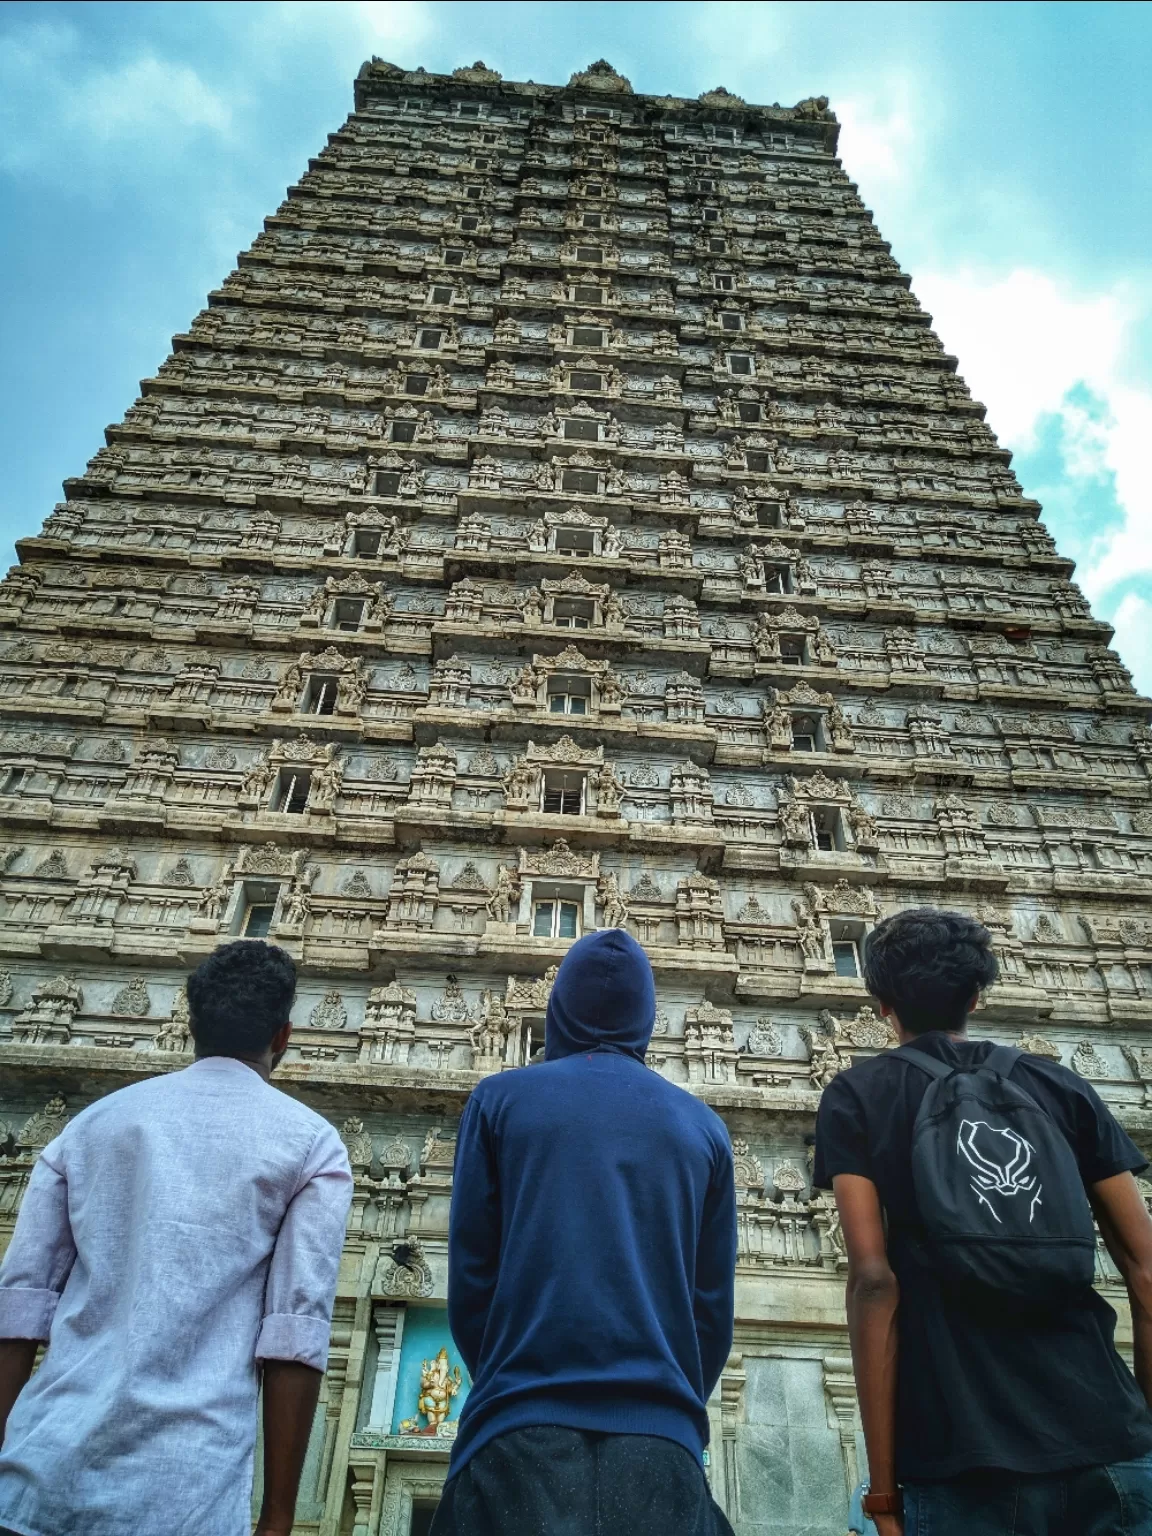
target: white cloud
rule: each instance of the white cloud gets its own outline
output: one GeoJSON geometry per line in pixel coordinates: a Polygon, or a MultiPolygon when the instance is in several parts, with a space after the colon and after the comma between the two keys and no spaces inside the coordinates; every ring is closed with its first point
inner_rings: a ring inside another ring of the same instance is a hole
{"type": "Polygon", "coordinates": [[[1152,575],[1152,486],[1146,469],[1152,436],[1152,384],[1142,374],[1127,342],[1152,306],[1152,297],[1128,286],[1087,293],[1035,270],[1020,269],[996,278],[969,272],[925,274],[915,283],[947,348],[959,356],[961,370],[976,396],[987,404],[989,422],[1009,447],[1022,452],[1034,448],[1046,419],[1057,418],[1062,429],[1063,493],[1099,497],[1100,480],[1110,476],[1123,521],[1097,530],[1086,542],[1078,575],[1086,593],[1104,615],[1114,610],[1118,646],[1147,689],[1152,687],[1152,640],[1148,637],[1152,603],[1124,586],[1152,575]],[[1084,403],[1083,390],[1092,397],[1092,409],[1084,403]]]}
{"type": "Polygon", "coordinates": [[[232,124],[232,107],[191,66],[162,59],[147,49],[115,65],[96,64],[85,58],[76,29],[54,21],[7,32],[0,55],[0,161],[4,170],[71,173],[77,162],[94,163],[116,142],[136,151],[152,148],[170,149],[175,142],[201,132],[227,134],[232,124]]]}
{"type": "Polygon", "coordinates": [[[919,151],[924,141],[922,114],[916,110],[907,81],[889,82],[883,93],[839,97],[832,103],[841,124],[838,153],[850,176],[870,191],[878,185],[909,184],[915,179],[920,163],[919,151]]]}
{"type": "MultiPolygon", "coordinates": [[[[240,8],[259,47],[297,47],[302,36],[317,44],[344,53],[359,51],[366,58],[383,47],[405,49],[423,42],[433,32],[433,19],[428,5],[421,0],[338,0],[274,0],[268,4],[246,5],[240,8]]],[[[396,57],[393,62],[415,68],[420,60],[396,57]]]]}

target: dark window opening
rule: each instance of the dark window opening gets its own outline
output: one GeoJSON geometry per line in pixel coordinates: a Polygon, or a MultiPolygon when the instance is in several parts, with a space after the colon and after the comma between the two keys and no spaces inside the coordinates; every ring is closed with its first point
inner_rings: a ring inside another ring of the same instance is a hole
{"type": "Polygon", "coordinates": [[[592,442],[599,441],[599,422],[580,419],[567,418],[563,422],[563,437],[567,440],[588,441],[592,442]]]}
{"type": "Polygon", "coordinates": [[[473,118],[479,118],[481,114],[481,109],[479,104],[471,103],[461,103],[458,108],[460,117],[473,118]]]}
{"type": "Polygon", "coordinates": [[[445,250],[444,255],[444,261],[445,265],[454,266],[462,266],[464,258],[464,251],[457,248],[450,248],[445,250]]]}
{"type": "Polygon", "coordinates": [[[470,200],[476,201],[480,200],[483,195],[483,188],[476,185],[468,185],[465,190],[466,197],[470,200]]]}
{"type": "Polygon", "coordinates": [[[301,712],[318,715],[330,715],[334,712],[339,680],[333,675],[313,674],[309,680],[301,712]]]}
{"type": "Polygon", "coordinates": [[[751,452],[746,454],[747,471],[754,473],[768,473],[769,465],[768,454],[760,452],[751,452]]]}
{"type": "Polygon", "coordinates": [[[818,748],[819,730],[817,718],[809,715],[794,715],[792,719],[792,747],[794,751],[815,752],[818,748]]]}
{"type": "Polygon", "coordinates": [[[752,359],[750,355],[738,353],[728,353],[728,363],[730,373],[743,376],[750,376],[753,372],[752,359]]]}
{"type": "Polygon", "coordinates": [[[825,807],[816,807],[810,813],[810,819],[813,842],[818,851],[835,851],[839,844],[838,829],[839,813],[835,808],[825,807]]]}
{"type": "Polygon", "coordinates": [[[581,347],[591,347],[598,348],[604,346],[604,331],[598,328],[577,325],[574,329],[574,345],[581,347]]]}
{"type": "Polygon", "coordinates": [[[545,771],[541,794],[541,809],[546,814],[582,815],[584,796],[584,774],[561,771],[545,771]]]}
{"type": "Polygon", "coordinates": [[[449,305],[452,301],[454,291],[451,287],[442,285],[434,285],[431,291],[431,303],[438,306],[449,305]]]}
{"type": "Polygon", "coordinates": [[[577,249],[577,259],[584,262],[599,264],[603,258],[602,248],[598,246],[586,245],[579,245],[577,249]]]}
{"type": "Polygon", "coordinates": [[[365,603],[362,599],[339,598],[335,601],[333,613],[333,626],[341,630],[351,632],[359,630],[362,621],[365,603]]]}
{"type": "Polygon", "coordinates": [[[285,768],[281,770],[271,808],[276,812],[288,814],[303,814],[306,808],[312,775],[309,770],[297,768],[285,768]]]}
{"type": "Polygon", "coordinates": [[[365,559],[374,559],[378,557],[381,541],[381,533],[374,530],[357,530],[353,539],[353,555],[358,558],[365,559]]]}
{"type": "Polygon", "coordinates": [[[589,600],[571,599],[555,599],[553,610],[554,623],[558,627],[574,629],[588,629],[592,625],[594,613],[593,603],[589,600]]]}
{"type": "Polygon", "coordinates": [[[398,495],[401,478],[401,471],[377,471],[375,483],[375,494],[384,497],[394,497],[398,495]]]}
{"type": "Polygon", "coordinates": [[[490,157],[486,156],[474,156],[473,161],[473,168],[480,169],[488,169],[492,163],[490,157]]]}
{"type": "Polygon", "coordinates": [[[474,215],[465,215],[460,217],[460,227],[462,231],[469,232],[477,230],[480,222],[478,216],[474,215]]]}
{"type": "Polygon", "coordinates": [[[426,394],[429,380],[427,376],[410,374],[406,377],[404,391],[408,396],[422,396],[426,394]]]}
{"type": "Polygon", "coordinates": [[[572,558],[588,558],[594,553],[594,538],[591,530],[576,528],[558,528],[555,535],[554,546],[555,552],[572,558]]]}
{"type": "Polygon", "coordinates": [[[738,402],[738,409],[739,418],[743,422],[751,423],[761,421],[762,417],[761,406],[759,402],[738,402]]]}
{"type": "Polygon", "coordinates": [[[713,278],[713,286],[716,291],[729,292],[734,291],[735,287],[735,278],[730,274],[716,274],[713,278]]]}
{"type": "Polygon", "coordinates": [[[416,426],[414,422],[408,421],[394,421],[392,425],[391,438],[393,442],[410,443],[415,440],[416,426]]]}
{"type": "Polygon", "coordinates": [[[249,886],[246,890],[247,899],[240,931],[242,938],[265,938],[269,933],[274,919],[279,891],[279,886],[249,886]]]}
{"type": "Polygon", "coordinates": [[[757,509],[757,522],[760,527],[771,528],[777,528],[781,526],[779,505],[774,504],[758,504],[757,509]]]}
{"type": "Polygon", "coordinates": [[[780,637],[780,647],[781,661],[786,665],[802,665],[805,659],[804,654],[805,646],[803,637],[790,635],[780,637]]]}
{"type": "Polygon", "coordinates": [[[599,475],[594,471],[566,469],[562,473],[562,489],[566,492],[571,492],[595,495],[599,493],[599,475]]]}
{"type": "Polygon", "coordinates": [[[585,284],[576,284],[573,288],[573,297],[575,302],[586,304],[599,304],[603,302],[604,296],[604,291],[602,287],[585,284]]]}
{"type": "Polygon", "coordinates": [[[572,389],[585,392],[602,392],[603,386],[602,375],[582,370],[573,370],[570,374],[570,384],[572,389]]]}
{"type": "Polygon", "coordinates": [[[707,224],[719,222],[720,216],[719,210],[715,208],[710,207],[703,209],[702,214],[703,222],[707,224]]]}
{"type": "Polygon", "coordinates": [[[585,715],[589,713],[590,693],[590,685],[587,679],[573,678],[575,679],[554,679],[550,681],[548,689],[548,708],[550,713],[574,715],[585,715]]]}
{"type": "Polygon", "coordinates": [[[728,248],[726,239],[722,237],[709,237],[707,244],[708,250],[713,253],[725,253],[728,248]]]}
{"type": "Polygon", "coordinates": [[[862,933],[856,925],[840,921],[833,921],[830,925],[835,973],[840,977],[857,978],[861,976],[860,949],[862,933]]]}
{"type": "Polygon", "coordinates": [[[582,217],[582,221],[583,227],[590,229],[600,229],[602,226],[602,216],[598,213],[585,213],[582,217]]]}
{"type": "Polygon", "coordinates": [[[729,331],[738,332],[742,330],[742,316],[737,312],[722,312],[720,317],[722,329],[729,331]]]}
{"type": "Polygon", "coordinates": [[[417,344],[419,348],[427,350],[436,350],[440,348],[444,332],[438,328],[422,328],[418,334],[417,344]]]}
{"type": "Polygon", "coordinates": [[[432,1503],[424,1502],[413,1502],[412,1513],[408,1536],[430,1536],[432,1521],[436,1511],[437,1505],[432,1503]]]}

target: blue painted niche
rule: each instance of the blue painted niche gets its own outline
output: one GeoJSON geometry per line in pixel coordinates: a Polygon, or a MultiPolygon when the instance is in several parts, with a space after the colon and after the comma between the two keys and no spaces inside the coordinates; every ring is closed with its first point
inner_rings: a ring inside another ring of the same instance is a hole
{"type": "MultiPolygon", "coordinates": [[[[417,1417],[416,1403],[419,1395],[422,1361],[432,1359],[444,1346],[447,1350],[450,1369],[460,1366],[462,1383],[458,1393],[451,1400],[448,1422],[456,1424],[470,1388],[470,1377],[451,1337],[445,1308],[441,1306],[416,1306],[409,1304],[406,1309],[402,1339],[395,1405],[391,1433],[397,1436],[402,1420],[417,1417]]],[[[427,1421],[421,1416],[421,1424],[427,1421]]]]}

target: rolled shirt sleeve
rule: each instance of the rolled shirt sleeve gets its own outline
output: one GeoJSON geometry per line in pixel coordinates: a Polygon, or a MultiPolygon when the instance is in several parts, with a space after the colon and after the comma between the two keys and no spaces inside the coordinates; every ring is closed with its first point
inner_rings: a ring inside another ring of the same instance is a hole
{"type": "Polygon", "coordinates": [[[0,1338],[48,1341],[56,1308],[77,1255],[68,1209],[68,1189],[59,1138],[43,1151],[35,1164],[22,1201],[12,1237],[0,1269],[0,1338]]]}
{"type": "Polygon", "coordinates": [[[327,1127],[319,1131],[303,1164],[297,1190],[288,1207],[276,1241],[266,1283],[264,1316],[255,1351],[256,1358],[294,1361],[322,1371],[326,1368],[333,1305],[353,1184],[347,1153],[334,1129],[327,1127]]]}

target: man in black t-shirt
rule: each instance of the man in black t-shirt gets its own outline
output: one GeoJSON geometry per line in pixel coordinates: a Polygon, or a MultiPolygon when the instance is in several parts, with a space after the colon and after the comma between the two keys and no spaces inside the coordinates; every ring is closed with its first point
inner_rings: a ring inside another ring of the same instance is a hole
{"type": "MultiPolygon", "coordinates": [[[[1062,1306],[974,1298],[930,1263],[916,1237],[919,1221],[911,1167],[912,1127],[932,1077],[898,1054],[884,1053],[840,1073],[824,1091],[817,1122],[814,1183],[834,1190],[848,1258],[847,1315],[871,1481],[864,1507],[885,1536],[1152,1536],[1152,1222],[1134,1177],[1148,1163],[1088,1083],[1045,1058],[1023,1056],[1010,1077],[1046,1111],[1073,1149],[1100,1231],[1127,1287],[1133,1321],[1135,1377],[1113,1346],[1115,1313],[1092,1288],[1062,1306]]],[[[988,930],[961,914],[919,908],[889,917],[870,934],[865,961],[866,985],[904,1043],[960,1070],[984,1061],[994,1042],[966,1038],[967,1016],[998,973],[988,930]]]]}

